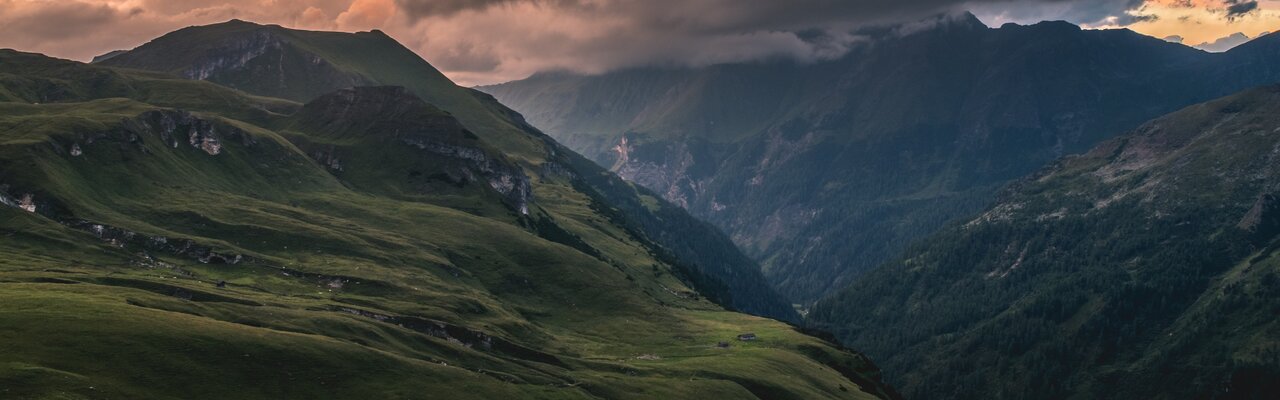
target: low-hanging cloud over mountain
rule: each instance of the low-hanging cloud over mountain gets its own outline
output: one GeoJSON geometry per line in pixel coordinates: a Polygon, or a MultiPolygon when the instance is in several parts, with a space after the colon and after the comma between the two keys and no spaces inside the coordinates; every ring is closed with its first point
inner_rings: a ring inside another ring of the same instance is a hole
{"type": "Polygon", "coordinates": [[[134,47],[148,39],[186,25],[213,23],[235,18],[307,29],[348,30],[383,29],[464,84],[487,83],[519,78],[541,70],[568,70],[591,73],[631,66],[656,64],[701,65],[782,57],[811,61],[839,57],[865,39],[850,33],[857,26],[914,20],[934,15],[972,10],[989,23],[1032,22],[1044,19],[1061,19],[1089,26],[1126,26],[1163,20],[1162,9],[1196,10],[1201,18],[1226,23],[1262,14],[1263,4],[1250,0],[694,0],[147,0],[0,0],[0,46],[83,60],[107,51],[134,47]]]}

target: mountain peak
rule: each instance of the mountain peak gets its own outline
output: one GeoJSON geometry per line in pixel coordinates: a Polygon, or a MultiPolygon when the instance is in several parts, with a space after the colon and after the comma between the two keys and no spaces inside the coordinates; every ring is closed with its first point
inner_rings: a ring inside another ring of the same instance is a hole
{"type": "Polygon", "coordinates": [[[0,49],[0,121],[33,129],[0,129],[0,303],[30,302],[32,313],[0,313],[0,325],[31,328],[0,331],[0,338],[21,348],[58,350],[6,354],[0,381],[11,382],[12,366],[57,364],[52,376],[38,370],[16,396],[41,397],[79,387],[72,397],[181,397],[192,388],[212,388],[199,398],[394,397],[409,393],[461,393],[464,398],[618,398],[634,392],[657,398],[693,398],[711,392],[746,398],[766,387],[768,398],[893,398],[870,359],[782,323],[725,310],[730,307],[799,322],[792,308],[767,286],[756,265],[723,234],[644,190],[636,189],[546,138],[514,127],[508,108],[447,81],[413,53],[378,38],[339,32],[305,32],[232,22],[219,28],[197,27],[172,34],[103,63],[182,72],[227,63],[202,83],[129,68],[111,68],[0,49]],[[309,65],[325,65],[385,86],[329,90],[305,105],[245,93],[303,86],[312,91],[344,83],[309,65]],[[147,378],[174,368],[196,369],[159,385],[147,378]],[[726,344],[743,332],[759,332],[761,342],[726,344]],[[121,359],[132,368],[97,369],[99,359],[121,359]],[[687,355],[700,361],[698,367],[658,361],[687,355]],[[554,159],[541,158],[533,146],[555,146],[554,159]],[[262,377],[263,385],[243,385],[246,377],[262,377]],[[181,365],[174,364],[174,348],[184,348],[181,365]],[[59,323],[75,313],[92,319],[59,323]]]}
{"type": "Polygon", "coordinates": [[[1272,53],[1280,51],[1280,34],[1274,34],[1267,32],[1261,34],[1257,37],[1247,41],[1224,52],[1227,54],[1237,54],[1256,53],[1260,52],[1265,53],[1272,53]]]}
{"type": "Polygon", "coordinates": [[[1004,24],[1000,26],[999,30],[1023,30],[1032,29],[1044,31],[1065,32],[1077,32],[1083,29],[1079,26],[1067,21],[1056,20],[1054,21],[1042,21],[1037,23],[1026,25],[1010,22],[1004,24]]]}
{"type": "MultiPolygon", "coordinates": [[[[208,27],[217,26],[228,26],[251,27],[280,27],[279,25],[271,24],[262,24],[250,21],[235,18],[223,22],[206,25],[203,25],[208,27]]],[[[203,26],[195,26],[196,29],[203,26]]]]}
{"type": "Polygon", "coordinates": [[[954,32],[955,31],[976,31],[989,29],[989,27],[984,23],[974,14],[966,11],[967,12],[949,13],[944,13],[910,23],[900,25],[896,30],[899,34],[920,32],[929,30],[954,32]]]}
{"type": "Polygon", "coordinates": [[[979,29],[985,29],[990,28],[974,14],[968,11],[965,11],[960,13],[954,14],[951,20],[954,26],[964,26],[979,29]]]}
{"type": "Polygon", "coordinates": [[[350,72],[341,53],[343,48],[350,47],[386,49],[380,38],[338,33],[332,34],[290,30],[276,25],[262,25],[237,19],[221,23],[189,27],[163,36],[135,49],[100,61],[105,65],[153,70],[170,73],[187,79],[206,80],[262,95],[305,101],[338,88],[376,84],[365,75],[350,72]],[[332,49],[331,55],[316,49],[332,49]],[[314,42],[322,45],[300,45],[314,42]]]}

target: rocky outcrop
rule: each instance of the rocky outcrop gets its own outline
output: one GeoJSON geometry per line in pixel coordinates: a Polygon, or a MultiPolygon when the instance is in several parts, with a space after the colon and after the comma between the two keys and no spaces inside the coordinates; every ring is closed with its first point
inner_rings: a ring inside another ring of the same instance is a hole
{"type": "Polygon", "coordinates": [[[228,39],[220,46],[210,49],[203,58],[182,72],[180,75],[188,79],[206,80],[215,75],[226,71],[244,69],[253,60],[271,51],[279,51],[283,46],[282,40],[267,31],[258,31],[242,37],[228,39]]]}
{"type": "MultiPolygon", "coordinates": [[[[511,208],[526,215],[532,198],[532,183],[522,168],[490,148],[454,117],[425,102],[403,87],[361,87],[345,89],[324,95],[306,104],[295,117],[323,138],[358,138],[369,145],[385,146],[390,145],[408,146],[424,153],[424,157],[447,160],[445,169],[438,172],[456,184],[481,183],[500,195],[511,208]]],[[[344,170],[339,161],[345,150],[340,146],[330,145],[311,153],[317,161],[335,171],[344,170]]]]}
{"type": "Polygon", "coordinates": [[[170,40],[178,40],[187,34],[199,34],[193,30],[178,31],[135,49],[96,61],[102,65],[165,71],[188,79],[208,81],[258,94],[303,101],[313,98],[337,87],[372,85],[374,81],[360,74],[348,72],[332,64],[324,57],[294,43],[297,39],[293,32],[274,25],[266,26],[234,20],[213,26],[222,33],[212,40],[202,37],[194,40],[194,48],[184,48],[180,51],[187,57],[174,58],[172,54],[177,52],[164,47],[171,45],[170,40]]]}
{"type": "Polygon", "coordinates": [[[25,212],[47,217],[55,217],[64,213],[64,206],[39,188],[20,185],[13,185],[5,183],[0,183],[0,206],[11,207],[25,212]]]}
{"type": "Polygon", "coordinates": [[[121,248],[130,248],[138,250],[175,255],[205,264],[238,264],[251,259],[243,255],[216,251],[212,247],[200,244],[190,239],[171,238],[163,236],[150,236],[113,226],[75,218],[58,221],[69,227],[89,233],[113,246],[121,248]]]}
{"type": "Polygon", "coordinates": [[[32,194],[28,193],[23,195],[23,197],[19,200],[18,204],[18,208],[31,213],[35,213],[37,210],[32,194]]]}
{"type": "Polygon", "coordinates": [[[624,179],[637,183],[658,193],[666,200],[687,209],[700,200],[705,193],[705,185],[709,174],[700,174],[694,168],[707,168],[712,160],[700,156],[690,147],[697,145],[684,141],[671,141],[643,142],[643,139],[624,135],[613,148],[616,158],[610,169],[624,179]]]}
{"type": "MultiPolygon", "coordinates": [[[[145,151],[140,144],[149,136],[159,140],[167,147],[177,149],[184,144],[212,156],[216,156],[225,151],[224,146],[229,142],[248,147],[256,145],[257,141],[253,136],[236,127],[210,119],[204,119],[184,110],[162,109],[145,112],[135,117],[123,120],[118,128],[83,137],[86,147],[103,140],[120,141],[136,144],[145,151]]],[[[70,147],[72,157],[83,153],[82,146],[74,142],[70,147]]]]}
{"type": "Polygon", "coordinates": [[[1265,193],[1258,196],[1253,205],[1237,224],[1237,228],[1247,233],[1255,243],[1264,243],[1280,233],[1280,200],[1274,193],[1265,193]]]}
{"type": "Polygon", "coordinates": [[[38,208],[34,200],[34,195],[30,193],[25,193],[17,197],[13,197],[7,193],[8,189],[8,185],[0,185],[0,205],[3,205],[20,209],[27,212],[34,213],[36,212],[38,208]]]}
{"type": "Polygon", "coordinates": [[[532,183],[520,167],[504,163],[479,148],[453,145],[420,137],[407,137],[401,139],[402,143],[429,152],[463,161],[470,167],[462,170],[464,182],[484,181],[492,189],[503,196],[509,205],[524,215],[528,215],[528,205],[532,198],[532,183]]]}
{"type": "Polygon", "coordinates": [[[335,151],[332,145],[328,150],[318,150],[311,153],[312,158],[316,161],[330,170],[338,172],[344,171],[341,161],[335,153],[335,151]]]}
{"type": "MultiPolygon", "coordinates": [[[[999,188],[1065,154],[1083,151],[1148,119],[1229,92],[1276,81],[1280,38],[1260,39],[1226,54],[1211,54],[1121,30],[1083,30],[1062,22],[990,28],[969,14],[941,21],[930,20],[896,29],[861,32],[873,40],[850,49],[848,55],[814,63],[754,62],[691,68],[643,67],[598,74],[542,73],[523,80],[484,88],[563,143],[721,227],[765,264],[775,285],[798,302],[811,302],[887,260],[924,235],[981,210],[999,188]],[[824,214],[813,224],[792,224],[781,236],[757,227],[768,215],[798,204],[824,214]],[[682,150],[695,149],[698,138],[723,146],[705,163],[694,153],[692,167],[682,150]],[[796,255],[818,237],[827,239],[808,259],[796,255]],[[691,172],[710,166],[716,168],[710,181],[691,172]],[[659,142],[665,154],[639,154],[659,142]],[[775,237],[783,238],[767,248],[752,248],[775,237]]],[[[1105,175],[1118,177],[1154,161],[1144,153],[1133,153],[1105,175]]]]}

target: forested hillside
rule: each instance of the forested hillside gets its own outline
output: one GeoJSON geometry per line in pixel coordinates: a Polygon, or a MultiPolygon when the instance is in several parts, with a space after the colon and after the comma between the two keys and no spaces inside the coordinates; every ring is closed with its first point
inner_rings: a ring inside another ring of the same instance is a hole
{"type": "Polygon", "coordinates": [[[865,349],[887,369],[908,398],[1168,398],[1268,398],[1280,389],[1273,377],[1280,373],[1280,328],[1274,316],[1280,311],[1280,204],[1276,198],[1280,185],[1280,87],[1271,86],[1202,104],[1153,120],[1133,132],[1108,141],[1081,156],[1069,157],[1005,190],[1000,200],[976,217],[953,225],[911,247],[907,252],[814,308],[808,319],[815,326],[834,331],[847,344],[865,349]]]}

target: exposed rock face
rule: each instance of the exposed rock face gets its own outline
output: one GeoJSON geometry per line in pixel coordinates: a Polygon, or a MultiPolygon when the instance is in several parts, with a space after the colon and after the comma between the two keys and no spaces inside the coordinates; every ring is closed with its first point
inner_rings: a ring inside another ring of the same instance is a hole
{"type": "Polygon", "coordinates": [[[846,344],[867,350],[888,371],[898,371],[897,383],[908,398],[1213,398],[1229,393],[1242,398],[1267,397],[1255,393],[1273,393],[1280,359],[1256,360],[1256,337],[1273,337],[1278,330],[1274,310],[1280,310],[1280,203],[1276,196],[1280,183],[1280,87],[1269,86],[1186,108],[1149,122],[1082,155],[1066,157],[1007,188],[985,214],[963,225],[953,225],[911,247],[906,253],[813,307],[807,322],[840,334],[846,344]],[[1169,386],[1169,372],[1186,377],[1188,384],[1169,386]],[[1265,378],[1255,382],[1239,378],[1254,372],[1265,378]],[[1052,358],[1053,373],[1036,367],[1052,358]],[[1008,363],[1007,368],[984,368],[993,363],[1008,363]]]}
{"type": "Polygon", "coordinates": [[[237,264],[251,259],[241,254],[231,254],[218,252],[209,247],[188,239],[178,239],[161,236],[147,236],[121,228],[79,219],[72,218],[58,221],[67,226],[90,233],[98,238],[116,247],[125,248],[134,248],[152,252],[159,252],[184,257],[205,264],[237,264]]]}
{"type": "Polygon", "coordinates": [[[221,74],[245,69],[248,64],[255,59],[266,54],[270,51],[280,51],[283,45],[280,39],[267,31],[258,31],[244,36],[226,39],[220,46],[210,49],[203,58],[182,72],[181,76],[188,79],[207,80],[216,74],[221,74]]]}
{"type": "MultiPolygon", "coordinates": [[[[581,190],[606,192],[613,196],[608,203],[633,202],[635,207],[625,223],[690,262],[689,269],[704,269],[734,288],[746,288],[733,307],[749,312],[794,321],[793,309],[763,284],[755,262],[743,257],[727,238],[678,209],[665,210],[665,201],[654,205],[647,192],[633,191],[625,182],[601,179],[602,169],[580,160],[491,96],[469,88],[459,87],[424,60],[380,31],[349,33],[303,31],[232,21],[225,23],[183,29],[102,62],[103,65],[125,67],[182,75],[188,71],[208,71],[190,75],[255,94],[304,102],[352,86],[403,85],[426,102],[448,111],[483,140],[477,140],[463,130],[427,140],[416,140],[423,148],[401,142],[396,134],[418,130],[369,120],[362,127],[329,120],[302,122],[303,116],[292,121],[309,125],[295,130],[305,135],[287,135],[288,139],[345,183],[390,195],[421,197],[479,191],[494,192],[511,209],[519,213],[530,209],[531,194],[527,171],[558,180],[566,177],[581,190]],[[483,149],[487,162],[442,155],[430,149],[453,155],[466,153],[459,148],[483,149]],[[371,138],[333,141],[311,135],[323,131],[343,135],[359,132],[371,138]],[[377,149],[395,153],[395,158],[371,151],[375,140],[377,149]],[[663,208],[661,216],[651,211],[655,206],[663,208]],[[415,157],[404,153],[411,150],[420,154],[415,157]]],[[[710,280],[703,280],[699,290],[709,293],[727,291],[710,280]]],[[[219,137],[223,152],[235,149],[225,137],[219,137]]],[[[424,115],[406,120],[432,121],[441,115],[424,115]]]]}
{"type": "Polygon", "coordinates": [[[0,185],[0,204],[10,207],[18,208],[19,201],[7,194],[8,186],[6,185],[0,185]]]}
{"type": "Polygon", "coordinates": [[[1247,232],[1255,234],[1264,233],[1276,229],[1280,219],[1276,212],[1280,212],[1280,200],[1273,194],[1267,193],[1258,196],[1254,204],[1237,225],[1238,228],[1247,232]]]}
{"type": "Polygon", "coordinates": [[[218,155],[221,151],[221,146],[211,128],[207,134],[203,134],[196,129],[192,129],[189,134],[189,144],[196,148],[204,151],[210,155],[218,155]]]}
{"type": "Polygon", "coordinates": [[[344,170],[342,166],[341,161],[335,154],[335,150],[333,146],[331,146],[326,150],[318,150],[311,153],[311,157],[325,167],[333,171],[340,172],[344,170]]]}
{"type": "Polygon", "coordinates": [[[706,169],[712,164],[704,149],[698,147],[702,142],[670,142],[646,143],[624,135],[613,148],[616,158],[611,168],[617,174],[627,180],[634,182],[658,192],[668,201],[687,209],[700,200],[705,193],[704,185],[711,177],[706,169]]]}
{"type": "MultiPolygon", "coordinates": [[[[360,137],[374,144],[407,146],[423,152],[425,157],[439,158],[446,161],[444,170],[440,172],[457,184],[480,182],[500,195],[511,208],[523,214],[528,214],[528,205],[532,198],[532,184],[524,170],[490,148],[452,116],[425,102],[403,87],[361,87],[340,90],[320,97],[307,104],[296,117],[308,124],[312,124],[327,135],[336,138],[360,137]]],[[[344,167],[337,162],[349,149],[331,145],[311,153],[317,161],[336,171],[343,171],[344,167]]]]}
{"type": "MultiPolygon", "coordinates": [[[[372,85],[373,81],[359,74],[346,72],[329,63],[325,58],[293,44],[289,31],[277,26],[264,26],[238,21],[232,21],[221,25],[226,32],[210,42],[198,43],[190,59],[166,59],[168,52],[153,52],[145,45],[138,51],[129,51],[96,61],[104,65],[137,68],[162,69],[184,78],[209,81],[236,88],[270,96],[294,99],[309,99],[329,91],[334,87],[372,85]]],[[[181,36],[185,31],[179,31],[170,35],[181,36]]]]}
{"type": "MultiPolygon", "coordinates": [[[[524,80],[483,88],[563,143],[720,227],[761,262],[772,283],[796,302],[812,302],[900,252],[906,245],[952,221],[980,211],[1004,185],[1066,154],[1084,151],[1151,118],[1200,101],[1277,80],[1280,36],[1265,37],[1225,54],[1210,54],[1122,30],[1082,30],[1063,21],[992,29],[969,15],[928,22],[928,29],[865,32],[876,40],[854,48],[845,57],[813,63],[767,62],[718,65],[700,68],[637,68],[594,75],[538,74],[524,80]],[[816,209],[820,216],[810,222],[792,217],[816,209]]],[[[1139,167],[1146,159],[1135,153],[1130,167],[1139,167]]]]}
{"type": "Polygon", "coordinates": [[[28,193],[23,195],[23,197],[19,200],[18,204],[18,208],[19,208],[30,213],[34,213],[37,211],[37,207],[34,201],[33,195],[28,193]]]}
{"type": "Polygon", "coordinates": [[[29,213],[39,213],[43,214],[51,212],[52,207],[46,202],[42,204],[36,200],[36,195],[33,193],[20,191],[13,188],[6,184],[0,184],[0,205],[16,208],[29,213]],[[22,193],[20,196],[15,193],[22,193]]]}
{"type": "Polygon", "coordinates": [[[532,198],[532,188],[530,180],[520,167],[507,164],[479,148],[454,145],[422,137],[404,137],[400,140],[405,144],[432,153],[464,161],[470,168],[463,170],[464,180],[469,182],[483,180],[494,190],[505,197],[511,206],[523,214],[528,214],[528,204],[532,198]]]}
{"type": "Polygon", "coordinates": [[[242,146],[249,147],[257,144],[256,138],[240,129],[211,120],[200,118],[188,112],[180,110],[154,110],[143,113],[134,118],[125,120],[120,129],[90,138],[86,143],[91,144],[96,140],[110,137],[136,143],[142,141],[144,136],[156,137],[167,146],[176,149],[183,143],[214,157],[224,151],[224,142],[229,140],[242,146]]]}

